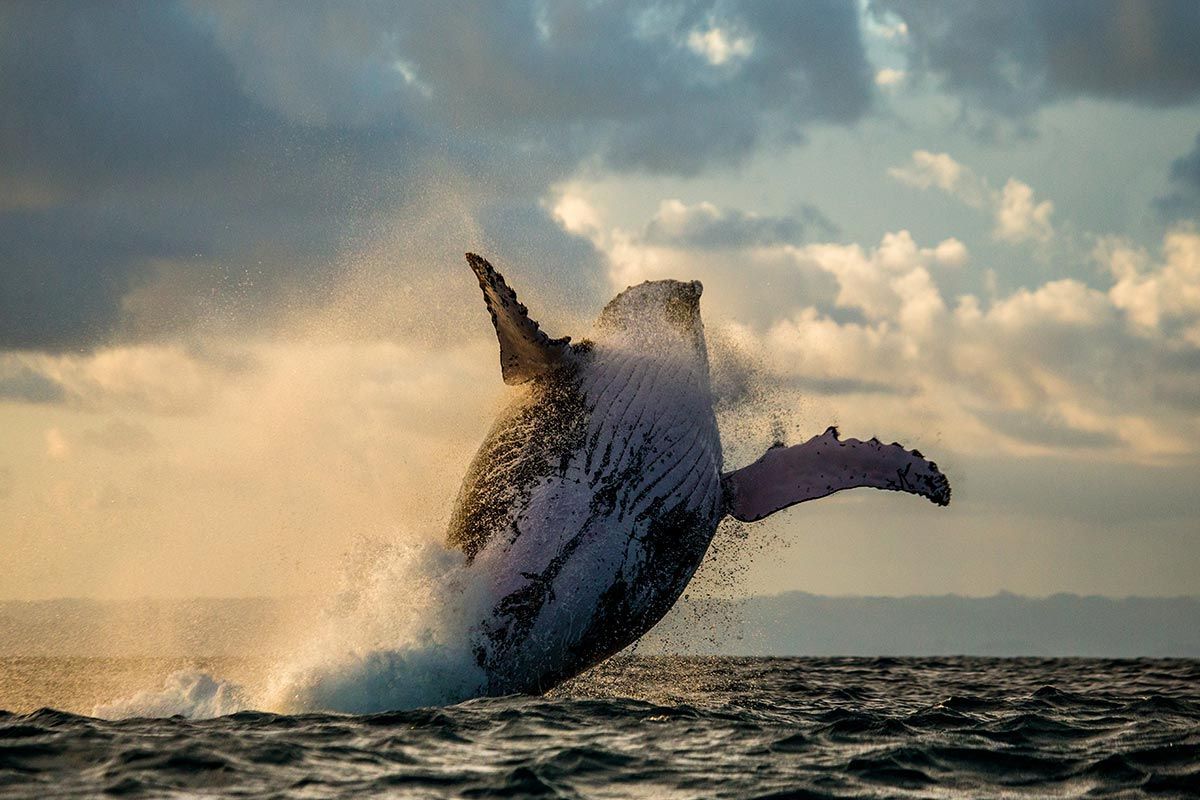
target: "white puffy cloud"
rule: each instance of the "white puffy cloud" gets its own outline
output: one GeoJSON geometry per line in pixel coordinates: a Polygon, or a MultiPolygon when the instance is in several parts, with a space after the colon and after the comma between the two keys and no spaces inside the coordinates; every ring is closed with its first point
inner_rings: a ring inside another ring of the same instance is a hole
{"type": "Polygon", "coordinates": [[[568,232],[576,235],[589,236],[599,233],[601,226],[598,213],[592,205],[582,196],[569,192],[564,192],[553,205],[552,210],[553,218],[568,232]]]}
{"type": "MultiPolygon", "coordinates": [[[[822,271],[814,267],[804,275],[798,275],[787,249],[818,233],[827,234],[837,229],[817,208],[800,204],[792,215],[775,215],[722,207],[709,201],[685,202],[677,198],[664,198],[644,225],[631,229],[608,224],[582,185],[563,186],[546,204],[558,224],[575,235],[587,238],[607,263],[608,286],[615,292],[644,281],[684,274],[703,280],[711,290],[712,302],[730,302],[742,313],[759,320],[785,302],[787,295],[779,290],[826,294],[831,285],[822,271]],[[821,282],[822,286],[811,285],[813,280],[821,282]]],[[[951,244],[937,256],[932,249],[923,254],[930,263],[952,265],[962,254],[951,244]]]]}
{"type": "Polygon", "coordinates": [[[1050,219],[1055,207],[1050,200],[1036,200],[1032,187],[1019,180],[1010,177],[1000,191],[993,189],[986,180],[945,153],[934,153],[924,150],[915,150],[907,164],[890,168],[888,174],[900,182],[922,189],[936,188],[957,198],[969,206],[989,211],[993,215],[994,225],[993,235],[996,239],[1014,244],[1029,241],[1046,242],[1054,235],[1054,229],[1050,219]]]}
{"type": "MultiPolygon", "coordinates": [[[[1115,283],[1100,289],[1073,278],[1058,278],[987,299],[971,293],[947,298],[939,280],[940,269],[960,267],[968,261],[968,247],[956,237],[924,245],[904,229],[888,233],[872,248],[853,243],[773,241],[724,250],[718,266],[707,260],[706,252],[681,235],[650,241],[636,231],[605,229],[599,212],[596,245],[607,257],[614,288],[639,279],[700,277],[706,282],[705,313],[715,336],[761,358],[770,386],[789,387],[801,397],[773,402],[772,409],[789,402],[808,408],[810,428],[836,420],[857,433],[904,437],[916,442],[933,430],[954,449],[1024,455],[1082,453],[1117,460],[1160,463],[1200,456],[1200,421],[1191,392],[1200,391],[1200,376],[1180,351],[1197,332],[1200,234],[1177,230],[1166,237],[1161,264],[1117,241],[1102,252],[1115,283]],[[763,284],[779,296],[777,274],[768,267],[781,260],[800,275],[820,275],[833,282],[829,292],[795,293],[767,308],[758,289],[763,284]],[[741,305],[731,294],[758,299],[741,305]]],[[[716,204],[665,201],[655,216],[661,229],[730,216],[716,204]]],[[[971,184],[975,176],[952,160],[929,154],[912,179],[953,188],[971,184]]],[[[1050,210],[1010,187],[1010,224],[1037,238],[1050,210]]]]}
{"type": "Polygon", "coordinates": [[[1046,241],[1053,235],[1053,229],[1049,219],[1054,207],[1052,201],[1035,202],[1032,187],[1011,177],[1002,189],[995,211],[995,237],[1010,242],[1019,242],[1029,240],[1046,241]]]}
{"type": "Polygon", "coordinates": [[[925,150],[917,150],[912,153],[909,163],[888,169],[888,174],[903,183],[922,189],[934,187],[958,197],[969,205],[980,207],[984,206],[988,193],[986,186],[972,171],[945,153],[935,153],[925,150]]]}
{"type": "Polygon", "coordinates": [[[1147,252],[1119,239],[1104,240],[1096,247],[1096,257],[1109,270],[1116,281],[1108,293],[1111,303],[1124,312],[1132,329],[1142,335],[1157,335],[1166,324],[1180,328],[1183,339],[1192,346],[1200,345],[1200,233],[1186,229],[1176,229],[1167,234],[1164,241],[1162,263],[1155,264],[1147,252]]]}
{"type": "Polygon", "coordinates": [[[951,237],[942,241],[934,248],[933,257],[938,264],[950,267],[959,267],[965,265],[969,257],[965,244],[956,238],[951,237]]]}
{"type": "MultiPolygon", "coordinates": [[[[887,303],[876,302],[867,322],[841,322],[814,306],[804,307],[759,335],[759,345],[770,354],[773,375],[809,389],[820,384],[843,388],[815,401],[852,429],[918,438],[936,429],[954,449],[1043,455],[1083,450],[1112,458],[1153,461],[1194,456],[1200,451],[1200,430],[1192,410],[1155,402],[1156,387],[1135,388],[1139,375],[1150,364],[1167,362],[1161,349],[1148,348],[1138,356],[1146,362],[1123,363],[1119,355],[1130,348],[1117,311],[1104,293],[1067,278],[1015,293],[986,306],[974,294],[960,297],[952,311],[946,308],[928,271],[915,264],[895,277],[876,266],[878,278],[888,286],[887,303]],[[893,392],[879,392],[878,385],[893,387],[893,392]]],[[[1165,387],[1173,380],[1196,383],[1190,372],[1177,367],[1151,379],[1165,387]]],[[[863,274],[839,270],[839,274],[861,282],[863,274]]]]}
{"type": "Polygon", "coordinates": [[[1031,291],[1023,288],[993,304],[987,315],[994,323],[1009,330],[1019,330],[1035,323],[1048,323],[1066,326],[1095,326],[1112,316],[1112,309],[1103,293],[1072,279],[1061,279],[1048,282],[1031,291]]]}
{"type": "Polygon", "coordinates": [[[927,268],[934,264],[959,265],[966,257],[965,246],[957,239],[948,239],[931,248],[920,248],[907,230],[885,234],[877,248],[867,250],[858,245],[818,244],[790,248],[789,252],[799,265],[816,267],[834,276],[840,286],[834,303],[839,307],[859,310],[869,321],[892,320],[913,329],[928,330],[934,319],[945,310],[945,305],[927,268]]]}
{"type": "Polygon", "coordinates": [[[904,82],[907,76],[906,71],[893,68],[882,68],[875,73],[875,82],[877,86],[888,88],[897,86],[904,82]]]}

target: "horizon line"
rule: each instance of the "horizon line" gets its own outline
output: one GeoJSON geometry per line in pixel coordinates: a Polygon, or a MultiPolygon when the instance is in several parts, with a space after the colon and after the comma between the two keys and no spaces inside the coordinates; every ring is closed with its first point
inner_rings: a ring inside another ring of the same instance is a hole
{"type": "MultiPolygon", "coordinates": [[[[1061,591],[1043,595],[1018,593],[1002,589],[986,595],[964,594],[953,592],[893,595],[875,594],[829,594],[812,592],[800,589],[775,592],[737,595],[728,597],[716,596],[681,597],[676,604],[691,602],[734,602],[794,596],[836,600],[909,600],[952,599],[976,601],[1006,599],[1045,601],[1057,598],[1065,598],[1119,601],[1146,600],[1160,601],[1173,600],[1200,601],[1200,593],[1160,595],[1136,594],[1118,595],[1061,591]]],[[[332,594],[291,594],[221,595],[141,595],[125,597],[90,595],[67,595],[47,597],[0,597],[0,604],[15,603],[27,604],[69,602],[111,604],[146,602],[207,602],[317,600],[331,598],[332,594]]]]}

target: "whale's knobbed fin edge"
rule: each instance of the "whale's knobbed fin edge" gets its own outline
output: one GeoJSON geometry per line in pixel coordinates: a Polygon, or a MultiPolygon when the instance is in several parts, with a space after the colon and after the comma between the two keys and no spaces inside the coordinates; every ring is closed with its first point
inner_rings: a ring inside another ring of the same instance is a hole
{"type": "Polygon", "coordinates": [[[562,365],[574,358],[569,337],[551,338],[541,331],[537,322],[530,318],[526,307],[518,301],[516,294],[506,283],[502,275],[485,259],[473,253],[467,253],[466,258],[478,280],[496,331],[499,343],[503,382],[510,385],[521,384],[562,365]]]}
{"type": "Polygon", "coordinates": [[[793,447],[773,447],[753,464],[722,475],[723,493],[726,499],[726,513],[741,521],[756,521],[797,503],[819,498],[848,488],[867,487],[908,492],[922,496],[939,506],[949,505],[951,492],[948,480],[933,462],[926,459],[917,450],[907,451],[898,443],[884,444],[874,438],[865,442],[854,439],[840,440],[837,428],[831,427],[822,434],[793,447]]]}

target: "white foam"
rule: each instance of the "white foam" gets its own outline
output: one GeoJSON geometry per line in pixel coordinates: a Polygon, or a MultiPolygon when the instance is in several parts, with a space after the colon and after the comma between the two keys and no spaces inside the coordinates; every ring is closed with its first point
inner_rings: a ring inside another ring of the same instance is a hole
{"type": "Polygon", "coordinates": [[[167,677],[161,690],[139,692],[129,697],[98,706],[92,711],[93,716],[108,719],[116,719],[136,717],[167,717],[179,715],[190,718],[209,718],[233,713],[247,707],[247,699],[242,688],[236,684],[216,679],[205,673],[189,670],[179,670],[167,677]]]}

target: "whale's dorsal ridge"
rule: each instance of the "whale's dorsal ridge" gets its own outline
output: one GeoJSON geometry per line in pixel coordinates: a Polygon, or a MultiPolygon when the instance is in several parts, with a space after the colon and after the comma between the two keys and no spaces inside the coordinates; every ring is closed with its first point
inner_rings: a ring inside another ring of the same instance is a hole
{"type": "Polygon", "coordinates": [[[502,375],[505,384],[521,384],[573,360],[574,354],[570,345],[570,337],[552,338],[541,331],[537,322],[530,318],[526,307],[519,302],[514,291],[507,286],[502,275],[485,259],[473,253],[466,253],[466,259],[477,277],[496,331],[500,347],[502,375]]]}

